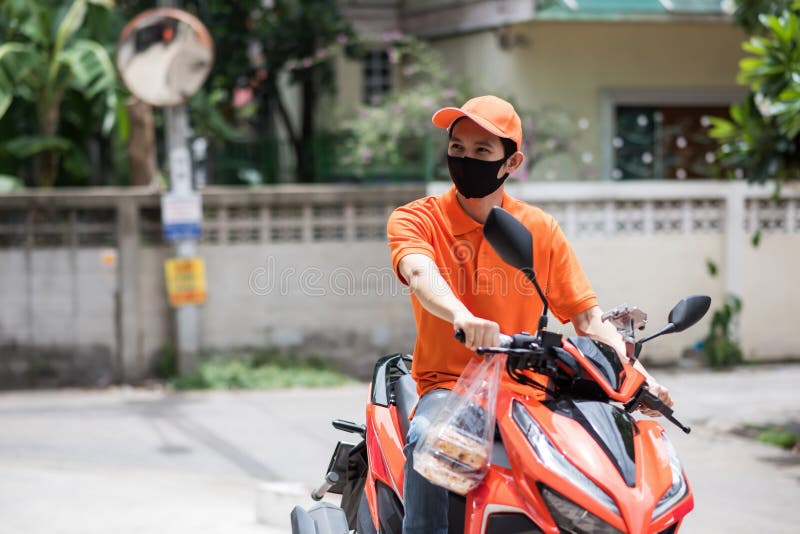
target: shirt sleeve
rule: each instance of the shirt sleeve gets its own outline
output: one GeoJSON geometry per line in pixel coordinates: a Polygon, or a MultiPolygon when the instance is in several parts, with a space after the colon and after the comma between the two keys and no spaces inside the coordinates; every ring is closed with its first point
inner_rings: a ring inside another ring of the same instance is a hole
{"type": "Polygon", "coordinates": [[[418,212],[408,206],[401,206],[393,211],[389,218],[387,225],[387,235],[393,269],[400,280],[404,285],[408,285],[407,281],[403,278],[398,269],[399,262],[404,256],[414,253],[419,253],[435,259],[430,228],[418,212]]]}
{"type": "Polygon", "coordinates": [[[585,311],[598,304],[597,297],[580,265],[578,259],[557,222],[553,220],[551,224],[551,251],[548,278],[548,284],[545,290],[552,313],[561,323],[567,323],[576,315],[585,311]]]}

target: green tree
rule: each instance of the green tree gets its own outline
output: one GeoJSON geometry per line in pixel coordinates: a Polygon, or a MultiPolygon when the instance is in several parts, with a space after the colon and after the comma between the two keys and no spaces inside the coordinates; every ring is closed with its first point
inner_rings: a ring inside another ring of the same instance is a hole
{"type": "Polygon", "coordinates": [[[723,0],[722,4],[724,9],[732,15],[735,24],[741,27],[749,34],[758,34],[763,32],[763,27],[759,19],[761,15],[773,15],[778,16],[792,7],[796,0],[723,0]]]}
{"type": "Polygon", "coordinates": [[[740,61],[738,83],[748,86],[750,93],[744,102],[730,106],[731,120],[711,118],[711,136],[720,141],[720,158],[723,163],[743,169],[750,180],[762,182],[769,179],[800,179],[800,19],[800,0],[778,2],[736,1],[735,20],[753,35],[741,46],[750,55],[740,61]]]}
{"type": "Polygon", "coordinates": [[[316,120],[321,96],[333,90],[335,79],[333,56],[330,52],[337,44],[353,37],[349,23],[340,15],[337,0],[274,0],[271,7],[262,8],[255,28],[263,63],[255,67],[263,69],[265,76],[263,83],[259,84],[259,94],[263,104],[269,109],[275,108],[291,142],[297,163],[297,176],[299,181],[310,182],[316,179],[316,169],[314,143],[318,129],[316,120]],[[279,73],[289,71],[289,82],[300,88],[300,115],[299,124],[295,124],[290,115],[283,96],[280,91],[279,73]]]}
{"type": "Polygon", "coordinates": [[[209,93],[201,102],[214,104],[202,109],[219,111],[215,121],[205,121],[213,134],[226,138],[234,137],[221,118],[229,123],[246,122],[262,137],[274,137],[274,122],[282,124],[294,153],[297,164],[296,174],[299,181],[314,182],[316,169],[314,146],[318,131],[318,108],[321,97],[334,89],[335,71],[332,52],[339,49],[343,41],[352,41],[353,33],[348,21],[340,15],[337,0],[240,0],[234,3],[227,0],[189,0],[184,3],[185,8],[207,23],[214,38],[216,60],[210,76],[209,93]],[[282,74],[288,74],[287,82],[299,88],[299,122],[293,119],[282,88],[282,74]],[[252,91],[253,101],[244,109],[234,109],[233,96],[236,90],[252,91]]]}
{"type": "Polygon", "coordinates": [[[113,0],[74,0],[68,3],[39,0],[1,0],[0,15],[2,19],[2,43],[0,47],[0,119],[6,114],[15,100],[32,103],[36,116],[35,133],[31,135],[18,135],[3,144],[3,149],[17,158],[34,157],[34,185],[49,187],[54,184],[59,171],[61,155],[75,149],[73,141],[59,133],[63,103],[69,91],[77,92],[84,100],[98,102],[102,110],[102,131],[107,134],[113,126],[117,109],[116,73],[109,54],[100,42],[84,36],[81,31],[91,4],[107,10],[113,8],[113,0]]]}

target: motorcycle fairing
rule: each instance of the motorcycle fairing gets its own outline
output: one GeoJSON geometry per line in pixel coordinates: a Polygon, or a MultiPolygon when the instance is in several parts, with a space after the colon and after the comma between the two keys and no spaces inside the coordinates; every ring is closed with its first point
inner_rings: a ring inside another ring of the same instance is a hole
{"type": "MultiPolygon", "coordinates": [[[[507,413],[514,401],[521,402],[539,424],[553,444],[574,466],[580,466],[583,474],[614,499],[620,515],[607,508],[581,489],[540,463],[525,435],[511,418],[499,418],[500,425],[513,471],[524,474],[525,482],[517,485],[526,493],[525,500],[536,505],[545,506],[537,485],[542,484],[567,497],[610,525],[624,532],[642,534],[661,531],[680,521],[692,508],[691,491],[687,492],[687,497],[660,518],[652,518],[653,509],[672,483],[668,455],[662,436],[663,428],[653,421],[637,421],[638,431],[633,430],[633,457],[640,459],[636,472],[636,484],[630,487],[620,474],[615,464],[591,434],[576,420],[553,411],[550,407],[522,395],[501,390],[498,395],[498,412],[507,413]],[[587,439],[575,439],[582,434],[587,439]]],[[[545,507],[544,514],[548,518],[544,524],[554,524],[545,507]]]]}
{"type": "MultiPolygon", "coordinates": [[[[633,459],[641,458],[633,487],[629,486],[619,469],[601,443],[610,442],[614,447],[613,429],[602,430],[602,424],[609,424],[608,415],[578,403],[591,401],[576,401],[573,413],[584,417],[591,427],[592,432],[578,421],[531,397],[503,390],[498,393],[497,413],[509,413],[511,402],[515,400],[523,403],[558,449],[592,481],[615,499],[620,516],[600,504],[589,495],[541,464],[533,453],[526,437],[510,417],[498,418],[498,425],[505,451],[506,465],[493,463],[484,482],[472,491],[465,500],[464,534],[495,534],[486,530],[490,524],[503,524],[491,520],[493,514],[520,514],[535,522],[540,531],[547,534],[560,533],[539,491],[539,484],[543,484],[574,502],[617,529],[633,534],[659,533],[676,526],[693,507],[691,492],[673,508],[660,517],[652,519],[654,507],[672,484],[668,454],[661,435],[662,427],[653,421],[638,421],[629,434],[633,436],[633,459]],[[592,431],[612,436],[597,440],[592,431]]],[[[371,385],[370,399],[385,400],[387,405],[369,403],[367,407],[367,451],[371,468],[368,474],[365,489],[375,525],[379,525],[376,487],[389,488],[402,503],[404,457],[402,453],[404,438],[401,433],[394,389],[396,380],[408,373],[403,355],[394,355],[395,360],[383,360],[384,372],[376,374],[377,381],[371,385]],[[384,389],[384,393],[373,392],[379,388],[384,389]]],[[[628,454],[623,431],[619,431],[624,457],[628,454]]],[[[571,354],[584,357],[576,347],[564,343],[571,354]]],[[[633,369],[622,389],[628,389],[631,377],[639,374],[633,369]]]]}
{"type": "Polygon", "coordinates": [[[636,468],[633,441],[636,427],[632,418],[626,412],[606,403],[590,401],[578,401],[571,399],[558,399],[543,403],[556,413],[577,421],[605,452],[629,487],[634,487],[636,483],[636,468]]]}
{"type": "MultiPolygon", "coordinates": [[[[402,450],[404,441],[398,433],[399,425],[397,418],[397,411],[395,406],[382,406],[377,404],[369,403],[367,407],[367,425],[365,438],[367,446],[367,452],[370,468],[365,486],[365,492],[373,517],[373,524],[379,525],[379,519],[376,514],[377,506],[376,484],[379,482],[392,489],[400,500],[403,495],[403,486],[405,457],[402,450]]],[[[374,384],[373,387],[380,387],[380,384],[374,384]]]]}
{"type": "Polygon", "coordinates": [[[625,376],[624,367],[612,347],[587,337],[571,337],[567,340],[578,348],[582,353],[602,375],[605,380],[615,391],[619,391],[625,376]]]}
{"type": "MultiPolygon", "coordinates": [[[[543,484],[560,494],[569,496],[571,500],[612,526],[625,532],[625,525],[623,518],[601,505],[591,496],[540,462],[526,436],[511,417],[498,418],[513,471],[521,474],[516,481],[530,516],[541,526],[551,525],[552,529],[543,528],[544,532],[555,534],[559,532],[539,490],[539,484],[543,484]]],[[[597,481],[603,476],[608,477],[611,472],[623,488],[629,489],[622,480],[612,462],[579,423],[569,418],[555,413],[548,407],[532,398],[507,391],[499,391],[497,405],[498,413],[511,413],[512,402],[520,402],[537,421],[553,443],[573,465],[590,466],[590,470],[581,471],[599,487],[613,496],[613,492],[597,481]],[[563,444],[564,440],[569,443],[565,451],[563,444]],[[584,434],[587,439],[575,439],[584,434]]]]}
{"type": "MultiPolygon", "coordinates": [[[[464,534],[490,534],[488,527],[494,514],[509,514],[522,515],[539,525],[546,525],[550,523],[546,509],[541,501],[533,501],[525,498],[525,493],[520,486],[519,481],[515,479],[511,470],[492,466],[483,482],[467,495],[464,534]]],[[[549,534],[558,534],[558,528],[541,530],[537,528],[536,532],[540,531],[549,534]]],[[[500,532],[491,532],[491,534],[500,534],[500,532]]]]}
{"type": "Polygon", "coordinates": [[[598,363],[601,358],[606,361],[607,357],[596,345],[594,341],[589,338],[577,337],[572,337],[563,342],[563,348],[579,361],[585,374],[589,376],[609,399],[618,402],[627,402],[642,385],[645,379],[630,363],[622,362],[617,359],[615,365],[608,363],[610,371],[601,370],[602,364],[598,363]],[[616,366],[620,365],[622,370],[618,376],[618,388],[612,387],[605,372],[611,374],[615,373],[616,366]],[[585,355],[575,343],[584,347],[592,357],[585,355]],[[598,355],[593,352],[597,351],[598,355]]]}

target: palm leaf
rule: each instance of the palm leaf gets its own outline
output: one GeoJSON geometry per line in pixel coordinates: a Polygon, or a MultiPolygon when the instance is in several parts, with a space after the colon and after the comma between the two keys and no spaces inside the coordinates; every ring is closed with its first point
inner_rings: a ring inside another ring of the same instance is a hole
{"type": "Polygon", "coordinates": [[[70,149],[73,145],[71,141],[62,137],[56,136],[46,136],[33,135],[29,136],[19,136],[7,142],[2,145],[2,150],[19,159],[28,158],[39,153],[52,150],[64,152],[70,149]]]}
{"type": "Polygon", "coordinates": [[[104,133],[108,133],[113,125],[117,106],[116,88],[117,84],[116,72],[108,52],[96,41],[82,39],[74,42],[62,53],[62,60],[68,67],[72,75],[72,85],[88,99],[90,99],[102,94],[106,105],[106,110],[102,128],[104,133]]]}
{"type": "Polygon", "coordinates": [[[114,7],[114,0],[74,0],[58,27],[56,32],[55,51],[57,56],[59,51],[64,49],[69,39],[82,27],[87,10],[88,4],[91,4],[110,9],[114,7]]]}
{"type": "Polygon", "coordinates": [[[88,0],[89,3],[95,5],[102,7],[103,7],[110,10],[114,8],[115,4],[115,0],[88,0]]]}
{"type": "Polygon", "coordinates": [[[113,0],[74,0],[63,18],[56,31],[56,37],[53,52],[52,60],[50,64],[49,77],[51,82],[55,80],[58,72],[58,67],[61,62],[61,54],[70,39],[82,26],[86,15],[87,9],[89,3],[103,7],[113,7],[113,0]]]}
{"type": "Polygon", "coordinates": [[[54,51],[54,66],[59,54],[64,48],[66,43],[71,36],[80,29],[83,23],[87,9],[87,4],[86,0],[74,0],[58,27],[56,33],[56,37],[54,51]]]}
{"type": "Polygon", "coordinates": [[[53,10],[39,3],[28,0],[1,0],[2,15],[9,21],[13,21],[9,26],[11,32],[7,37],[11,40],[15,40],[22,36],[26,37],[35,43],[43,47],[49,47],[52,43],[52,36],[50,30],[53,10]]]}
{"type": "Polygon", "coordinates": [[[10,42],[0,45],[0,118],[2,118],[10,105],[15,91],[15,87],[42,59],[33,47],[22,43],[10,42]]]}

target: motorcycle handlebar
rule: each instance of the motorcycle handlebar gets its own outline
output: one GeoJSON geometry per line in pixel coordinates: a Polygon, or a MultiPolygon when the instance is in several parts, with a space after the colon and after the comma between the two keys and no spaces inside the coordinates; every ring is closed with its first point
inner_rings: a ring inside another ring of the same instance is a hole
{"type": "MultiPolygon", "coordinates": [[[[499,347],[506,348],[511,347],[513,341],[512,337],[501,333],[499,347]]],[[[466,340],[463,329],[457,329],[455,332],[455,339],[464,344],[466,340]]]]}
{"type": "MultiPolygon", "coordinates": [[[[640,393],[626,405],[629,411],[635,409],[640,404],[647,408],[653,409],[660,412],[663,416],[678,427],[687,434],[691,432],[690,427],[684,425],[674,417],[673,410],[645,388],[643,388],[640,393]]],[[[523,352],[528,352],[524,349],[515,349],[511,348],[515,339],[511,336],[500,334],[500,345],[497,349],[508,349],[494,351],[490,348],[479,347],[478,354],[489,354],[493,352],[515,353],[519,350],[523,352]]],[[[465,341],[465,332],[461,329],[457,329],[455,333],[455,338],[463,344],[465,341]]]]}

